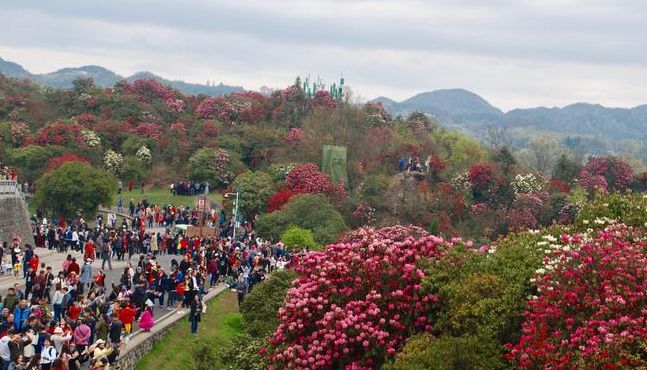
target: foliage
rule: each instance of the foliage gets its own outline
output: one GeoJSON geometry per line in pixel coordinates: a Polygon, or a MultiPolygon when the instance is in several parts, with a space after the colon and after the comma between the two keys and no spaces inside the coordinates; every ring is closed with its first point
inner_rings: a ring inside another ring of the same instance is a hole
{"type": "Polygon", "coordinates": [[[296,165],[292,163],[287,164],[272,164],[269,168],[267,172],[271,177],[274,182],[283,182],[286,178],[289,173],[294,169],[296,165]]]}
{"type": "Polygon", "coordinates": [[[346,192],[342,184],[337,184],[339,185],[334,184],[328,175],[321,172],[315,164],[310,163],[306,163],[297,166],[287,174],[285,182],[289,189],[303,193],[316,194],[324,194],[335,200],[339,200],[346,196],[346,192]]]}
{"type": "MultiPolygon", "coordinates": [[[[222,365],[220,368],[224,370],[264,370],[268,369],[269,363],[267,357],[262,354],[267,344],[265,338],[261,338],[250,335],[245,332],[234,337],[219,349],[219,358],[222,365]]],[[[214,362],[211,362],[206,369],[214,369],[214,362]]]]}
{"type": "Polygon", "coordinates": [[[124,168],[124,159],[122,155],[111,150],[107,150],[104,155],[103,160],[104,168],[111,173],[115,175],[120,175],[124,168]]]}
{"type": "Polygon", "coordinates": [[[364,105],[364,111],[366,115],[366,120],[370,125],[375,126],[381,126],[386,125],[391,123],[392,119],[391,115],[384,107],[381,103],[369,102],[364,105]]]}
{"type": "Polygon", "coordinates": [[[455,337],[447,335],[438,338],[426,333],[412,336],[408,339],[405,347],[396,357],[394,362],[383,367],[386,370],[394,370],[427,369],[432,370],[479,369],[502,369],[506,368],[501,358],[496,344],[487,338],[470,335],[455,337]]]}
{"type": "Polygon", "coordinates": [[[18,148],[8,151],[7,159],[17,171],[21,180],[32,182],[38,179],[44,172],[48,164],[50,159],[61,155],[65,152],[64,148],[57,146],[45,146],[45,147],[33,145],[29,145],[29,146],[18,148]]]}
{"type": "Polygon", "coordinates": [[[544,266],[537,270],[534,285],[539,293],[528,301],[528,309],[525,313],[520,342],[510,346],[509,358],[520,368],[615,368],[624,367],[631,368],[645,364],[645,359],[632,363],[627,354],[636,352],[640,340],[645,340],[647,336],[644,321],[644,308],[647,303],[643,285],[647,278],[644,232],[621,225],[609,227],[591,240],[583,235],[564,235],[547,250],[544,266]]]}
{"type": "Polygon", "coordinates": [[[267,211],[270,213],[281,209],[293,196],[301,193],[297,191],[289,189],[282,189],[273,194],[268,200],[267,205],[267,211]]]}
{"type": "Polygon", "coordinates": [[[84,158],[74,154],[69,153],[55,157],[49,160],[46,172],[52,171],[56,169],[63,164],[69,162],[80,162],[84,163],[89,164],[88,160],[84,158]]]}
{"type": "Polygon", "coordinates": [[[562,154],[556,163],[552,173],[552,178],[560,180],[567,184],[571,184],[574,180],[578,178],[581,169],[581,165],[575,161],[569,158],[566,154],[562,154]]]}
{"type": "Polygon", "coordinates": [[[138,157],[132,156],[128,156],[124,161],[123,169],[120,173],[120,178],[129,181],[134,181],[135,183],[139,183],[146,179],[146,171],[145,164],[138,157]]]}
{"type": "Polygon", "coordinates": [[[256,225],[256,230],[260,236],[269,239],[278,240],[282,234],[288,227],[292,225],[311,230],[315,240],[319,244],[325,244],[335,241],[341,233],[346,227],[343,219],[340,213],[333,207],[325,196],[319,195],[306,194],[293,196],[288,203],[284,205],[282,209],[271,213],[262,215],[259,219],[256,225]]]}
{"type": "Polygon", "coordinates": [[[187,169],[188,175],[190,180],[198,182],[209,182],[211,186],[220,187],[226,186],[234,180],[235,176],[233,162],[232,158],[227,151],[222,149],[202,148],[195,152],[195,154],[189,158],[187,169]]]}
{"type": "Polygon", "coordinates": [[[614,193],[606,196],[598,195],[591,200],[583,203],[576,220],[575,224],[579,229],[583,231],[589,228],[602,229],[606,227],[611,220],[631,226],[638,227],[644,227],[647,222],[647,199],[644,195],[638,194],[626,194],[614,193]]]}
{"type": "Polygon", "coordinates": [[[239,192],[239,210],[245,215],[248,220],[252,220],[255,216],[265,212],[268,200],[274,192],[275,187],[269,175],[261,171],[253,172],[249,171],[238,175],[232,185],[236,192],[239,192]]]}
{"type": "Polygon", "coordinates": [[[149,164],[152,160],[152,155],[150,149],[149,149],[145,146],[141,146],[134,155],[144,164],[149,164]]]}
{"type": "Polygon", "coordinates": [[[377,230],[371,229],[360,229],[336,244],[328,245],[323,252],[308,253],[295,268],[299,275],[288,292],[285,305],[278,311],[280,323],[270,342],[270,357],[276,368],[339,368],[348,367],[358,369],[378,368],[388,357],[393,356],[411,333],[431,330],[433,312],[439,300],[434,294],[420,291],[420,283],[426,272],[416,265],[423,259],[436,260],[450,244],[442,239],[429,235],[421,228],[400,226],[377,230]]]}
{"type": "Polygon", "coordinates": [[[35,199],[36,206],[41,209],[52,212],[57,216],[71,217],[76,215],[78,210],[89,218],[95,214],[99,205],[112,205],[112,196],[116,189],[116,183],[113,177],[102,171],[82,162],[66,162],[53,171],[47,173],[39,179],[35,199]]]}
{"type": "Polygon", "coordinates": [[[255,285],[251,292],[247,295],[240,309],[243,319],[243,326],[246,333],[256,338],[264,338],[273,333],[276,329],[279,323],[277,312],[280,307],[284,305],[286,293],[292,284],[292,282],[297,276],[296,272],[291,269],[286,269],[282,270],[276,270],[271,273],[266,280],[259,284],[255,285]]]}
{"type": "Polygon", "coordinates": [[[520,174],[516,175],[513,180],[511,184],[515,194],[523,193],[528,194],[540,192],[546,188],[546,181],[542,178],[532,173],[528,173],[524,175],[520,174]]]}
{"type": "Polygon", "coordinates": [[[281,236],[281,240],[287,248],[293,250],[297,250],[301,248],[304,248],[310,251],[320,249],[314,240],[311,230],[302,228],[295,226],[291,226],[284,231],[281,236]]]}

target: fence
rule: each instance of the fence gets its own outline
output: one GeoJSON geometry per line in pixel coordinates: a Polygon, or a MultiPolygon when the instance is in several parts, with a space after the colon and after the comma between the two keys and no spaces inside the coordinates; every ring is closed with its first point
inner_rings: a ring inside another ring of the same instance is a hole
{"type": "Polygon", "coordinates": [[[24,198],[24,196],[21,190],[21,185],[14,181],[6,180],[2,180],[4,181],[0,181],[0,196],[14,195],[18,195],[24,198]]]}

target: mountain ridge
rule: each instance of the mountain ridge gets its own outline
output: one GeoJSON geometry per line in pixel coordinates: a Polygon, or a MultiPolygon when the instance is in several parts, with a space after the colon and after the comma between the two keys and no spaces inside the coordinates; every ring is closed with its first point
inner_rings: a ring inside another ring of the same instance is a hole
{"type": "Polygon", "coordinates": [[[221,83],[213,86],[209,85],[197,84],[190,83],[178,80],[170,80],[148,71],[141,71],[126,77],[120,75],[104,67],[96,65],[88,65],[77,67],[65,67],[52,72],[37,74],[33,74],[20,65],[16,63],[0,58],[0,73],[8,77],[21,78],[29,79],[39,84],[46,86],[65,89],[72,87],[72,82],[77,78],[92,78],[97,86],[104,87],[112,87],[116,83],[123,80],[131,82],[138,79],[147,78],[152,78],[162,83],[167,84],[176,88],[184,94],[191,95],[198,95],[202,94],[214,96],[244,91],[243,87],[226,85],[221,83]]]}

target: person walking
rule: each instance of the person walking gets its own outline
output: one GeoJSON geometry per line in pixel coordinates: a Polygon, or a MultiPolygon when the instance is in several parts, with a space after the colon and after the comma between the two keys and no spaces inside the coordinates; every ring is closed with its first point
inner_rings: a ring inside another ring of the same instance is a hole
{"type": "Polygon", "coordinates": [[[203,307],[203,303],[199,295],[195,295],[193,299],[190,304],[190,309],[189,320],[191,324],[191,333],[197,336],[198,324],[201,320],[201,316],[203,307]]]}
{"type": "Polygon", "coordinates": [[[236,284],[236,289],[238,297],[238,303],[239,307],[241,306],[244,301],[245,295],[247,294],[248,286],[247,279],[246,281],[245,277],[241,274],[238,279],[237,286],[236,284]]]}
{"type": "Polygon", "coordinates": [[[97,239],[99,240],[98,241],[101,253],[102,263],[102,270],[105,270],[105,265],[107,261],[109,269],[110,270],[112,270],[111,259],[111,247],[110,243],[105,241],[101,237],[97,239]]]}
{"type": "Polygon", "coordinates": [[[44,341],[43,347],[41,351],[41,359],[40,357],[41,370],[50,370],[53,363],[58,357],[57,352],[54,346],[52,346],[51,340],[47,337],[44,341]]]}

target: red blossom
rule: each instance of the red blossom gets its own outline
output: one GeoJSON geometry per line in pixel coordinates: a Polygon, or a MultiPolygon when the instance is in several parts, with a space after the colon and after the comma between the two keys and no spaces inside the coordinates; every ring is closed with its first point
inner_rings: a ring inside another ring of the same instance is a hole
{"type": "Polygon", "coordinates": [[[49,160],[46,172],[50,172],[56,169],[64,163],[73,162],[90,163],[86,158],[70,153],[71,154],[66,154],[55,157],[49,160]]]}
{"type": "Polygon", "coordinates": [[[268,205],[267,209],[269,213],[279,210],[295,195],[300,194],[300,192],[295,190],[287,189],[282,189],[277,192],[271,196],[268,200],[268,205]]]}
{"type": "Polygon", "coordinates": [[[319,194],[325,194],[337,200],[344,198],[346,194],[345,188],[341,185],[334,184],[328,175],[321,172],[315,164],[310,163],[306,163],[296,166],[286,177],[286,185],[291,189],[302,193],[319,194]]]}

